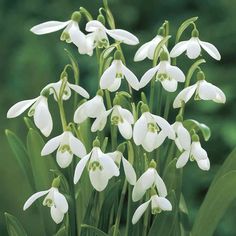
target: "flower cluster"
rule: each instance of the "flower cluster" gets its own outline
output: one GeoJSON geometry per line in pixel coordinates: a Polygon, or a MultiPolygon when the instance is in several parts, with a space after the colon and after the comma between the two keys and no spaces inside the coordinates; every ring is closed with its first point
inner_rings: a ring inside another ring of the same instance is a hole
{"type": "MultiPolygon", "coordinates": [[[[151,214],[156,214],[162,211],[172,211],[172,205],[168,198],[168,188],[157,171],[156,163],[160,161],[157,151],[165,147],[164,143],[172,143],[176,145],[176,150],[171,159],[176,158],[176,168],[181,168],[185,166],[188,160],[195,161],[201,170],[209,170],[210,162],[207,153],[202,147],[200,141],[199,127],[189,127],[184,118],[184,111],[186,104],[193,96],[195,100],[211,100],[218,103],[225,103],[225,95],[218,87],[206,81],[204,73],[200,67],[201,62],[197,61],[190,69],[190,73],[186,74],[176,65],[176,58],[185,51],[188,58],[197,59],[201,54],[201,48],[216,60],[220,60],[220,55],[217,49],[211,44],[200,40],[198,31],[193,21],[187,27],[194,26],[191,39],[187,41],[178,42],[169,53],[168,46],[169,34],[166,21],[161,27],[154,39],[142,45],[137,51],[134,57],[134,61],[141,61],[147,58],[153,61],[153,67],[147,70],[140,79],[127,67],[121,44],[136,45],[140,42],[137,37],[125,30],[105,27],[105,17],[100,13],[97,20],[90,19],[85,26],[86,34],[79,27],[82,16],[81,12],[74,12],[69,20],[64,22],[56,21],[50,21],[34,26],[31,30],[34,34],[41,35],[64,29],[60,38],[67,43],[73,43],[78,49],[79,54],[85,54],[92,56],[95,49],[99,60],[100,79],[98,82],[99,88],[96,94],[91,98],[88,92],[77,84],[70,83],[67,70],[71,65],[65,67],[58,82],[50,83],[43,88],[38,97],[32,99],[19,102],[10,108],[7,114],[8,118],[17,117],[29,108],[28,115],[33,117],[36,126],[44,136],[48,137],[53,129],[53,121],[48,104],[48,98],[52,95],[58,106],[63,130],[56,136],[47,141],[41,152],[43,157],[56,151],[56,160],[60,168],[66,168],[74,163],[73,157],[80,157],[74,172],[74,184],[78,183],[82,177],[82,173],[86,170],[93,188],[98,191],[103,191],[113,177],[119,177],[123,171],[127,182],[133,186],[132,199],[135,203],[145,196],[148,200],[140,205],[134,213],[132,220],[132,224],[136,224],[151,203],[151,214]],[[174,93],[184,83],[184,88],[175,98],[173,102],[173,108],[179,108],[175,123],[171,125],[168,121],[168,115],[161,113],[160,93],[156,94],[155,90],[156,86],[167,93],[174,93]],[[76,108],[73,112],[73,121],[67,122],[64,106],[64,101],[69,100],[73,92],[77,93],[81,98],[76,108]],[[87,133],[81,132],[80,126],[92,118],[93,122],[87,133]],[[109,129],[111,151],[107,152],[107,147],[103,145],[107,129],[109,129]],[[90,134],[93,138],[93,132],[97,132],[97,137],[88,146],[83,139],[90,134]],[[141,101],[134,96],[141,88],[145,88],[141,94],[141,101]],[[146,88],[150,86],[150,99],[149,103],[145,94],[146,88]],[[190,85],[191,80],[196,69],[196,83],[190,85]],[[119,90],[125,83],[128,87],[127,91],[119,90]],[[120,139],[124,139],[122,144],[116,144],[120,139]],[[131,146],[134,154],[131,158],[130,152],[131,146]],[[140,176],[137,181],[136,171],[140,176]],[[124,150],[127,145],[128,151],[124,150]],[[113,45],[110,40],[114,40],[113,45]],[[121,138],[117,138],[120,133],[121,138]]],[[[47,194],[42,205],[50,207],[52,219],[57,223],[61,222],[68,209],[67,199],[59,192],[60,181],[57,177],[52,183],[52,187],[48,190],[36,193],[29,198],[24,206],[24,211],[38,198],[47,194]]],[[[162,152],[163,158],[168,158],[163,155],[168,152],[162,152]]]]}

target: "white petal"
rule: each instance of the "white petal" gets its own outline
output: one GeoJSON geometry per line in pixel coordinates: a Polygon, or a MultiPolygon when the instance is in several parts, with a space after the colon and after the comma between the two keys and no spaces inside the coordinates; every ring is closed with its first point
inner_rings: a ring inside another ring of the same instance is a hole
{"type": "Polygon", "coordinates": [[[86,154],[86,150],[84,145],[78,138],[74,137],[72,133],[70,131],[69,138],[69,143],[71,150],[73,153],[74,154],[79,157],[84,157],[86,154]]]}
{"type": "Polygon", "coordinates": [[[161,197],[166,197],[167,195],[167,191],[166,186],[164,182],[155,169],[155,184],[159,194],[161,197]]]}
{"type": "Polygon", "coordinates": [[[158,70],[158,66],[155,67],[150,69],[142,76],[142,77],[140,81],[140,88],[142,88],[146,86],[152,79],[158,70]]]}
{"type": "Polygon", "coordinates": [[[194,158],[195,159],[197,160],[208,159],[208,157],[207,153],[201,146],[201,145],[199,141],[197,142],[192,142],[191,149],[191,154],[194,158]]]}
{"type": "Polygon", "coordinates": [[[188,102],[193,95],[197,87],[197,84],[194,84],[194,85],[187,87],[180,92],[176,97],[173,103],[173,107],[176,108],[182,107],[181,106],[182,101],[186,103],[188,102]]]}
{"type": "Polygon", "coordinates": [[[74,180],[74,184],[76,184],[79,180],[86,165],[90,157],[90,152],[89,154],[85,156],[82,158],[81,159],[78,163],[75,169],[74,180]]]}
{"type": "Polygon", "coordinates": [[[97,95],[92,99],[90,100],[85,103],[84,111],[87,116],[88,117],[92,118],[96,118],[102,114],[106,111],[102,96],[97,95]]]}
{"type": "Polygon", "coordinates": [[[54,191],[54,203],[56,208],[59,209],[62,213],[66,213],[68,210],[68,204],[66,199],[65,196],[57,191],[54,191]]]}
{"type": "Polygon", "coordinates": [[[176,168],[180,168],[184,167],[189,159],[190,154],[189,151],[184,151],[179,157],[176,164],[176,168]]]}
{"type": "Polygon", "coordinates": [[[58,224],[62,222],[64,217],[64,213],[62,212],[54,206],[53,205],[50,209],[51,216],[55,223],[58,224]]]}
{"type": "Polygon", "coordinates": [[[179,142],[183,149],[188,150],[190,149],[191,142],[191,138],[189,133],[187,129],[186,130],[182,124],[181,122],[177,130],[177,137],[178,135],[179,142]]]}
{"type": "Polygon", "coordinates": [[[176,66],[171,66],[171,65],[167,67],[167,72],[170,77],[175,80],[179,82],[184,82],[185,80],[185,76],[183,72],[176,66]]]}
{"type": "Polygon", "coordinates": [[[119,29],[114,29],[110,30],[106,30],[107,34],[109,35],[116,40],[124,43],[130,45],[135,45],[139,43],[139,42],[138,38],[129,32],[125,30],[119,29]]]}
{"type": "Polygon", "coordinates": [[[178,43],[177,43],[171,51],[170,53],[170,57],[175,58],[173,57],[178,57],[180,55],[187,49],[188,41],[183,41],[178,43]]]}
{"type": "Polygon", "coordinates": [[[172,206],[168,199],[167,199],[163,197],[158,197],[157,195],[153,195],[155,196],[152,196],[151,201],[151,205],[152,209],[157,208],[159,208],[164,211],[170,211],[172,210],[172,206]]]}
{"type": "Polygon", "coordinates": [[[164,89],[169,92],[175,92],[177,88],[177,81],[174,79],[165,79],[161,81],[161,83],[164,89]]]}
{"type": "Polygon", "coordinates": [[[17,103],[10,108],[7,113],[7,118],[13,118],[19,116],[21,114],[35,102],[38,98],[33,98],[35,99],[32,99],[21,101],[17,103]]]}
{"type": "Polygon", "coordinates": [[[152,133],[154,132],[147,132],[147,133],[142,144],[143,148],[148,152],[152,152],[156,147],[157,134],[156,132],[152,133]]]}
{"type": "Polygon", "coordinates": [[[155,149],[162,145],[162,144],[165,140],[167,137],[166,133],[162,130],[157,134],[157,136],[155,144],[155,149]]]}
{"type": "Polygon", "coordinates": [[[108,110],[104,112],[99,116],[96,119],[93,123],[91,129],[92,132],[101,131],[103,130],[107,122],[107,118],[111,112],[113,110],[111,109],[109,110],[108,110]]]}
{"type": "Polygon", "coordinates": [[[56,156],[56,160],[58,164],[61,168],[65,168],[69,166],[72,161],[73,157],[73,154],[69,153],[71,152],[66,151],[62,152],[58,149],[56,156]]]}
{"type": "Polygon", "coordinates": [[[90,180],[93,187],[98,191],[103,191],[106,187],[108,183],[108,179],[109,180],[106,175],[106,173],[97,169],[95,171],[91,170],[89,173],[90,180]]]}
{"type": "Polygon", "coordinates": [[[107,88],[110,92],[114,92],[118,90],[120,88],[121,82],[121,78],[115,78],[115,79],[111,85],[107,88]]]}
{"type": "Polygon", "coordinates": [[[69,82],[69,87],[75,91],[76,92],[83,97],[87,99],[89,98],[89,95],[87,91],[81,87],[77,85],[71,84],[69,82]]]}
{"type": "Polygon", "coordinates": [[[93,32],[100,28],[101,29],[105,29],[105,28],[102,23],[96,20],[91,20],[93,21],[89,21],[86,25],[86,31],[91,32],[93,32]]]}
{"type": "Polygon", "coordinates": [[[44,146],[41,152],[41,156],[44,156],[49,154],[55,151],[58,147],[59,146],[62,139],[62,135],[64,134],[57,136],[49,140],[44,146]]]}
{"type": "Polygon", "coordinates": [[[214,102],[221,103],[225,103],[226,101],[226,97],[223,91],[217,87],[213,85],[215,87],[215,91],[216,95],[214,99],[213,100],[214,102]]]}
{"type": "Polygon", "coordinates": [[[86,113],[85,112],[86,106],[86,102],[84,103],[77,108],[74,114],[74,115],[73,119],[75,123],[79,123],[79,124],[85,121],[88,117],[86,113]]]}
{"type": "Polygon", "coordinates": [[[143,141],[147,133],[147,121],[144,115],[142,115],[136,122],[134,125],[133,134],[133,138],[136,145],[140,145],[143,141]]]}
{"type": "Polygon", "coordinates": [[[212,57],[217,60],[220,60],[221,58],[221,56],[219,52],[215,46],[213,44],[199,40],[199,42],[202,48],[212,57]]]}
{"type": "Polygon", "coordinates": [[[150,168],[142,174],[134,186],[132,194],[132,200],[135,202],[141,199],[145,193],[147,189],[149,189],[153,184],[155,180],[155,170],[152,168],[150,168]]]}
{"type": "Polygon", "coordinates": [[[114,176],[118,176],[119,174],[119,169],[112,158],[108,155],[106,154],[104,154],[99,157],[100,164],[102,165],[104,173],[105,172],[106,172],[106,176],[109,178],[113,177],[114,176]]]}
{"type": "Polygon", "coordinates": [[[136,210],[132,218],[132,224],[136,224],[141,217],[144,213],[145,211],[148,207],[151,200],[148,200],[148,201],[140,205],[136,210]]]}
{"type": "Polygon", "coordinates": [[[119,123],[118,126],[118,128],[122,136],[126,139],[131,139],[132,137],[132,128],[131,124],[129,124],[125,119],[124,121],[119,123]]]}
{"type": "Polygon", "coordinates": [[[147,56],[148,51],[150,44],[150,42],[146,42],[148,43],[143,44],[137,51],[134,57],[134,61],[140,61],[144,60],[147,56]]]}
{"type": "Polygon", "coordinates": [[[34,194],[26,201],[23,207],[23,210],[25,210],[31,206],[33,202],[37,200],[39,198],[45,195],[50,191],[48,190],[44,191],[41,191],[34,194]]]}
{"type": "Polygon", "coordinates": [[[42,97],[40,102],[39,102],[35,108],[34,119],[35,124],[40,130],[43,134],[43,135],[47,137],[49,136],[51,132],[53,127],[53,123],[51,115],[48,108],[47,99],[46,97],[42,97]]]}
{"type": "Polygon", "coordinates": [[[195,59],[199,56],[201,52],[201,48],[198,41],[198,38],[193,38],[195,37],[191,38],[188,42],[187,49],[187,53],[186,53],[189,58],[191,59],[195,59]]]}
{"type": "Polygon", "coordinates": [[[122,161],[124,169],[125,175],[127,180],[131,185],[135,185],[137,177],[136,178],[136,174],[132,165],[122,156],[122,161]]]}
{"type": "Polygon", "coordinates": [[[120,106],[119,107],[119,112],[121,116],[123,119],[127,120],[128,123],[133,124],[134,122],[134,118],[132,114],[129,110],[125,109],[120,106]]]}
{"type": "Polygon", "coordinates": [[[139,90],[140,86],[139,87],[139,82],[137,78],[132,71],[128,69],[125,65],[122,64],[122,72],[130,86],[134,89],[137,90],[139,90]]]}
{"type": "Polygon", "coordinates": [[[199,168],[205,171],[208,171],[210,168],[210,162],[208,158],[207,159],[199,160],[197,160],[197,165],[198,163],[199,168]]]}
{"type": "Polygon", "coordinates": [[[53,32],[58,31],[66,27],[71,21],[72,20],[70,20],[65,22],[57,21],[50,21],[36,25],[29,30],[35,34],[40,35],[49,33],[53,32]]]}

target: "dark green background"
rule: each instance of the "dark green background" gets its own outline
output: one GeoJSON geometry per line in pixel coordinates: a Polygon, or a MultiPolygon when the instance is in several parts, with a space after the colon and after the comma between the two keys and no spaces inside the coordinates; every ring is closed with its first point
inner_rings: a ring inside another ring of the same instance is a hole
{"type": "MultiPolygon", "coordinates": [[[[25,193],[28,188],[27,180],[20,174],[18,165],[13,157],[4,135],[4,129],[8,128],[15,131],[25,140],[26,129],[21,117],[11,120],[6,120],[6,112],[11,105],[19,101],[37,96],[43,86],[52,81],[58,80],[61,70],[68,61],[63,49],[64,47],[76,49],[72,46],[66,45],[59,40],[60,33],[56,33],[42,36],[33,35],[29,30],[33,25],[49,20],[67,20],[71,13],[81,6],[85,7],[96,17],[98,8],[102,5],[102,1],[88,0],[81,1],[59,0],[55,1],[29,0],[0,0],[0,77],[1,81],[0,92],[0,126],[1,130],[0,151],[0,235],[6,235],[3,214],[6,211],[18,217],[30,235],[37,235],[37,213],[34,209],[23,213],[22,208],[24,201],[29,197],[25,193]]],[[[203,146],[207,149],[212,166],[209,172],[200,171],[194,163],[189,163],[185,169],[183,187],[192,220],[197,211],[211,181],[214,175],[226,157],[236,144],[236,111],[235,107],[236,95],[235,61],[236,29],[236,2],[231,0],[129,0],[110,0],[110,6],[116,21],[117,27],[126,29],[136,34],[142,44],[154,37],[158,28],[166,18],[170,23],[170,33],[175,34],[178,27],[182,21],[193,16],[199,16],[198,25],[201,39],[212,43],[217,46],[223,58],[219,63],[203,53],[208,63],[202,67],[206,74],[207,80],[222,88],[228,98],[225,106],[209,102],[195,102],[187,106],[187,118],[193,118],[210,126],[212,130],[212,137],[208,143],[203,142],[203,146]]],[[[86,56],[79,56],[82,84],[94,94],[97,86],[96,61],[86,56]]],[[[215,234],[219,236],[232,236],[236,234],[235,216],[236,218],[236,202],[234,202],[219,225],[215,234]]],[[[133,56],[138,47],[132,47],[124,46],[124,50],[129,66],[139,78],[151,64],[147,60],[138,64],[132,63],[133,56]]],[[[178,60],[182,69],[186,72],[190,64],[186,56],[181,56],[178,60]]],[[[190,33],[188,30],[182,39],[187,39],[190,33]]]]}

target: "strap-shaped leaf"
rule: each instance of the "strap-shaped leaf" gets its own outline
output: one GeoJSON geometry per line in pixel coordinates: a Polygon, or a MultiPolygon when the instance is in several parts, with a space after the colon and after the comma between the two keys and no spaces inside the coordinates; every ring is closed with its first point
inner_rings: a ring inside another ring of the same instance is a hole
{"type": "Polygon", "coordinates": [[[218,178],[217,181],[212,184],[202,204],[195,220],[192,232],[192,236],[212,236],[220,220],[229,206],[236,197],[236,191],[234,191],[236,184],[236,171],[234,170],[218,178]]]}
{"type": "Polygon", "coordinates": [[[8,213],[4,213],[7,227],[8,235],[11,236],[27,236],[27,234],[20,222],[19,222],[17,218],[12,215],[8,213]]]}
{"type": "Polygon", "coordinates": [[[80,226],[85,229],[86,229],[91,232],[95,234],[97,236],[107,236],[109,235],[99,229],[93,226],[84,224],[80,226]]]}
{"type": "Polygon", "coordinates": [[[34,185],[32,171],[31,171],[29,158],[25,147],[23,143],[21,141],[16,135],[16,134],[9,130],[7,130],[5,131],[8,142],[14,154],[14,156],[19,165],[22,172],[25,176],[29,183],[32,189],[32,192],[34,189],[34,185]]]}

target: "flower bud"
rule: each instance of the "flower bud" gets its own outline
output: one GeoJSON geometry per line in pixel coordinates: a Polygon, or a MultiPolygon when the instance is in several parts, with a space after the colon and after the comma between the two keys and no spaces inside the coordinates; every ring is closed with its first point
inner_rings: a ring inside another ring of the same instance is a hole
{"type": "Polygon", "coordinates": [[[74,11],[71,17],[71,20],[75,21],[79,23],[81,19],[81,13],[79,11],[75,11],[75,13],[74,11]]]}
{"type": "Polygon", "coordinates": [[[205,79],[205,75],[203,71],[199,71],[197,74],[197,79],[198,81],[203,80],[205,79]]]}
{"type": "Polygon", "coordinates": [[[165,36],[165,28],[163,26],[159,28],[157,34],[161,36],[165,36]]]}
{"type": "Polygon", "coordinates": [[[147,104],[142,104],[141,107],[141,111],[142,113],[147,112],[149,112],[149,109],[147,104]]]}
{"type": "Polygon", "coordinates": [[[168,53],[165,51],[163,49],[160,55],[160,60],[163,61],[168,61],[168,53]]]}
{"type": "Polygon", "coordinates": [[[93,147],[100,147],[100,142],[97,136],[96,138],[93,142],[93,147]]]}
{"type": "Polygon", "coordinates": [[[192,35],[191,33],[192,37],[199,37],[199,32],[196,28],[192,30],[192,35]]]}
{"type": "Polygon", "coordinates": [[[104,26],[105,24],[105,19],[103,15],[101,14],[99,14],[97,18],[97,20],[103,24],[104,26]]]}
{"type": "Polygon", "coordinates": [[[60,184],[60,177],[59,175],[56,179],[55,177],[52,183],[52,187],[57,188],[59,188],[60,184]]]}
{"type": "Polygon", "coordinates": [[[191,137],[193,142],[199,142],[199,137],[196,133],[191,136],[193,137],[191,137]]]}
{"type": "Polygon", "coordinates": [[[157,164],[156,163],[153,159],[152,159],[150,163],[149,164],[149,168],[153,168],[156,169],[157,164]]]}
{"type": "Polygon", "coordinates": [[[120,51],[118,50],[117,50],[114,55],[114,59],[117,60],[121,60],[122,55],[120,51]]]}

